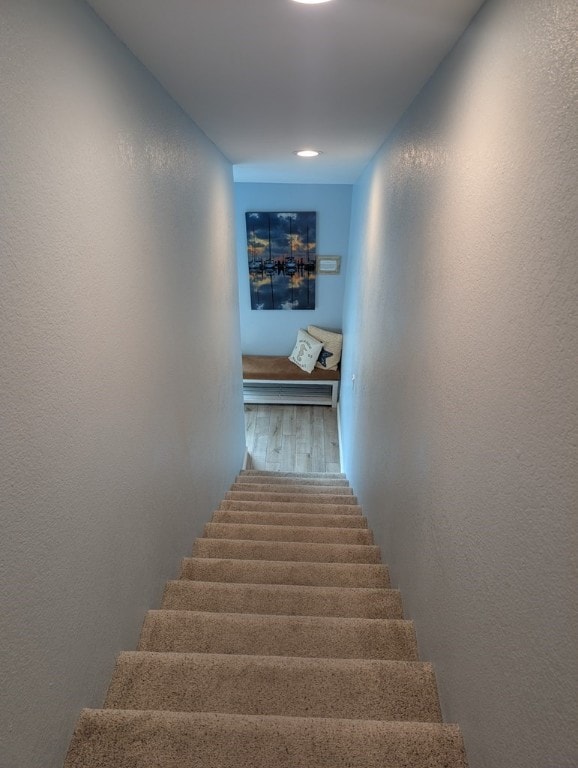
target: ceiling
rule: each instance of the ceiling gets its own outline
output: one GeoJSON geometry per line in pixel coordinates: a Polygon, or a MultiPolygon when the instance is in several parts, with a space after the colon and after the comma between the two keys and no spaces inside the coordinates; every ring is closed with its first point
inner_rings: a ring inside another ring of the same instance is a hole
{"type": "Polygon", "coordinates": [[[397,121],[463,31],[484,0],[336,0],[318,5],[306,5],[286,0],[88,0],[104,21],[144,64],[204,132],[233,163],[236,181],[311,183],[354,183],[397,121]],[[310,161],[296,157],[292,152],[304,148],[322,149],[323,155],[310,161]]]}

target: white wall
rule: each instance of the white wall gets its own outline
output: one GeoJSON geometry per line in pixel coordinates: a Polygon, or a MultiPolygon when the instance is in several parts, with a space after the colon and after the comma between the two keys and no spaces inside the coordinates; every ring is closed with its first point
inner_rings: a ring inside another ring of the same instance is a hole
{"type": "Polygon", "coordinates": [[[343,378],[341,402],[346,467],[392,567],[394,582],[402,588],[408,616],[416,619],[421,655],[435,661],[445,717],[463,726],[471,768],[574,768],[578,763],[576,739],[576,582],[569,569],[576,552],[578,385],[577,244],[578,110],[575,36],[578,8],[574,0],[490,0],[375,158],[354,193],[352,240],[346,297],[343,378]]]}
{"type": "Polygon", "coordinates": [[[0,186],[0,421],[0,681],[0,765],[10,768],[58,768],[81,706],[101,706],[117,650],[134,648],[145,609],[158,606],[164,579],[177,575],[179,562],[241,464],[244,447],[233,212],[232,172],[229,164],[83,2],[71,0],[4,0],[0,5],[0,135],[2,163],[0,186]]]}
{"type": "Polygon", "coordinates": [[[332,330],[341,330],[344,291],[351,209],[352,185],[235,183],[236,237],[239,281],[239,301],[241,317],[241,338],[242,352],[248,354],[290,355],[296,340],[297,330],[311,324],[332,330]],[[251,310],[249,279],[247,263],[247,244],[245,214],[249,211],[317,211],[317,255],[341,255],[341,275],[318,276],[316,283],[316,310],[287,311],[283,310],[259,311],[251,310]]]}

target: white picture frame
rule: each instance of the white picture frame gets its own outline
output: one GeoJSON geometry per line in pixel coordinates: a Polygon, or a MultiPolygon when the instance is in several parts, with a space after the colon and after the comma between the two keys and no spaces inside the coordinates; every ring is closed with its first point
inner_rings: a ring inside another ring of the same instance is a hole
{"type": "Polygon", "coordinates": [[[317,256],[317,275],[333,275],[340,274],[340,270],[341,256],[317,256]]]}

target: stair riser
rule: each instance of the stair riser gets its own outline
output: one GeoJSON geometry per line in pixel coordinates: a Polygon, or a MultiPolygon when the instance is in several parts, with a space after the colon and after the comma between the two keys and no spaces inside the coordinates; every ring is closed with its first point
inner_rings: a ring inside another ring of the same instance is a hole
{"type": "Polygon", "coordinates": [[[376,546],[364,545],[330,544],[317,543],[264,541],[243,541],[223,539],[209,539],[199,538],[194,543],[192,553],[194,557],[219,558],[278,561],[336,563],[334,562],[355,563],[379,563],[381,558],[380,548],[376,546]]]}
{"type": "Polygon", "coordinates": [[[213,514],[211,520],[216,523],[255,524],[259,525],[294,526],[328,527],[364,529],[368,528],[367,520],[364,516],[352,515],[303,515],[296,513],[278,513],[251,512],[228,510],[216,510],[213,514]]]}
{"type": "Polygon", "coordinates": [[[353,490],[349,487],[321,486],[301,485],[295,484],[291,485],[267,484],[262,483],[258,484],[238,483],[233,483],[230,488],[230,492],[272,493],[300,495],[320,495],[353,496],[353,490]]]}
{"type": "Polygon", "coordinates": [[[256,476],[238,475],[235,479],[235,483],[242,483],[248,485],[262,483],[273,485],[287,485],[291,486],[296,485],[307,485],[320,487],[324,486],[345,487],[350,487],[349,483],[346,479],[318,477],[316,478],[310,478],[302,477],[298,478],[286,477],[262,476],[263,477],[256,476]]]}
{"type": "Polygon", "coordinates": [[[187,558],[183,560],[180,576],[181,579],[235,583],[247,583],[260,584],[345,587],[350,588],[388,588],[390,584],[388,569],[385,565],[362,564],[309,563],[291,562],[249,561],[229,559],[187,558]]]}
{"type": "Polygon", "coordinates": [[[360,506],[350,505],[309,503],[309,501],[293,502],[257,501],[225,500],[220,503],[219,509],[229,510],[266,512],[271,513],[277,512],[284,513],[313,514],[348,515],[362,515],[362,510],[360,506]]]}
{"type": "Polygon", "coordinates": [[[229,657],[206,654],[165,654],[136,652],[123,654],[119,657],[105,703],[106,708],[138,710],[166,710],[186,712],[221,712],[237,714],[409,721],[420,722],[441,722],[441,717],[437,697],[435,679],[430,665],[417,663],[238,656],[229,657]]]}
{"type": "Polygon", "coordinates": [[[413,623],[401,620],[378,620],[306,617],[267,616],[240,614],[192,613],[177,611],[149,611],[145,618],[138,649],[144,651],[187,653],[245,654],[271,656],[297,656],[333,658],[356,658],[418,661],[413,623]]]}
{"type": "Polygon", "coordinates": [[[369,530],[361,529],[345,529],[322,527],[273,526],[259,525],[245,525],[226,523],[210,523],[205,525],[203,536],[207,538],[264,541],[285,541],[315,543],[331,543],[365,545],[373,545],[373,536],[369,530]]]}
{"type": "Polygon", "coordinates": [[[161,608],[171,610],[282,615],[323,616],[382,619],[403,619],[403,614],[400,594],[397,590],[375,589],[354,589],[323,587],[305,587],[290,585],[223,584],[219,583],[191,582],[183,580],[167,582],[161,608]]]}
{"type": "Polygon", "coordinates": [[[358,505],[357,498],[352,495],[340,494],[336,495],[332,494],[294,493],[278,492],[280,493],[268,492],[244,491],[228,491],[223,498],[226,500],[261,502],[282,502],[312,504],[335,505],[358,505]]]}
{"type": "Polygon", "coordinates": [[[312,718],[257,717],[208,713],[140,712],[109,710],[83,710],[65,764],[65,768],[152,768],[157,765],[166,768],[272,768],[453,768],[467,768],[461,735],[457,727],[438,724],[398,723],[312,718]]]}

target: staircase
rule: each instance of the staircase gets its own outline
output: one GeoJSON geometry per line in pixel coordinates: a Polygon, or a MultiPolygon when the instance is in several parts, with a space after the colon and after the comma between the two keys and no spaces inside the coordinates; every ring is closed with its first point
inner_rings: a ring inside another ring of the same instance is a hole
{"type": "Polygon", "coordinates": [[[65,768],[467,768],[459,727],[442,723],[434,673],[431,664],[419,661],[413,623],[403,619],[400,592],[389,588],[389,575],[346,478],[340,474],[298,474],[247,470],[241,473],[193,548],[193,556],[183,561],[180,579],[166,584],[161,610],[147,612],[137,652],[122,653],[118,658],[103,709],[82,711],[65,763],[65,768]]]}

